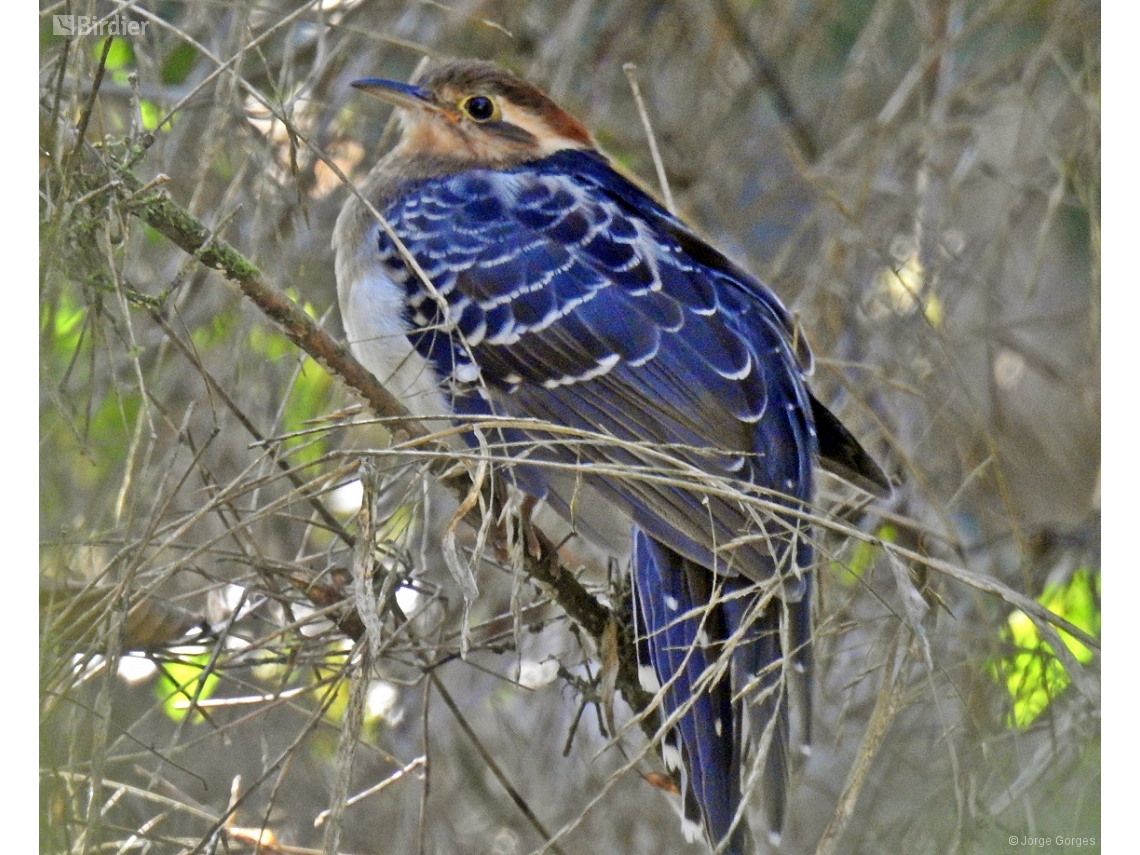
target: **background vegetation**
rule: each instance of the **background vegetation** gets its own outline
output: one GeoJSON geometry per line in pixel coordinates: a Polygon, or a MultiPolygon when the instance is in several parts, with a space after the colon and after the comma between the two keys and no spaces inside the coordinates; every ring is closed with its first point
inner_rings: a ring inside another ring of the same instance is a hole
{"type": "MultiPolygon", "coordinates": [[[[1042,605],[1093,637],[1099,634],[1099,379],[1100,327],[1099,4],[1077,0],[696,0],[203,2],[41,4],[40,215],[41,847],[44,852],[389,852],[464,853],[688,852],[668,797],[643,779],[659,768],[614,681],[613,650],[567,617],[510,551],[485,554],[469,615],[437,549],[415,536],[431,446],[388,448],[409,435],[357,408],[359,396],[296,345],[215,267],[221,240],[339,340],[330,236],[347,190],[332,165],[356,182],[392,140],[388,110],[347,86],[359,76],[409,77],[425,54],[491,58],[524,74],[583,120],[622,168],[658,186],[629,77],[637,79],[676,205],[697,228],[767,281],[799,316],[818,358],[813,387],[901,482],[892,499],[865,507],[836,481],[822,482],[814,751],[795,781],[785,852],[1006,852],[1012,834],[1099,839],[1099,655],[1090,638],[1050,635],[1042,605]],[[55,36],[53,14],[146,22],[143,36],[55,36]],[[352,572],[376,563],[374,598],[393,594],[414,623],[351,608],[368,599],[352,572]],[[207,246],[172,238],[166,199],[206,226],[207,246]],[[383,495],[359,516],[359,461],[367,458],[383,495]]],[[[599,603],[623,608],[619,577],[586,556],[568,565],[599,603]]]]}

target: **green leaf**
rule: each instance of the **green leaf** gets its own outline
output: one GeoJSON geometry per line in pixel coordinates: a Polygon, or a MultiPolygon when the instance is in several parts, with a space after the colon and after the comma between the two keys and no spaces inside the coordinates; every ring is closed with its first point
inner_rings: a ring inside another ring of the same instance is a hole
{"type": "MultiPolygon", "coordinates": [[[[137,66],[136,58],[129,40],[121,38],[114,38],[108,53],[105,68],[116,84],[127,85],[129,71],[137,66]]],[[[93,44],[92,49],[96,61],[102,56],[103,42],[99,40],[93,44]]]]}
{"type": "MultiPolygon", "coordinates": [[[[838,561],[831,562],[830,568],[845,585],[852,585],[865,574],[874,562],[881,547],[875,542],[857,541],[853,549],[850,559],[846,562],[838,561]]],[[[880,542],[894,543],[898,536],[897,528],[890,524],[884,524],[874,533],[880,542]]]]}
{"type": "MultiPolygon", "coordinates": [[[[153,102],[143,100],[139,105],[141,120],[144,129],[151,132],[158,130],[160,122],[164,116],[164,112],[153,102]]],[[[171,118],[164,123],[167,128],[171,126],[173,119],[171,118]]]]}
{"type": "MultiPolygon", "coordinates": [[[[1002,632],[1004,639],[1010,647],[1010,654],[986,664],[991,676],[1005,686],[1012,704],[1006,726],[1024,729],[1039,717],[1070,682],[1068,675],[1049,644],[1043,640],[1035,624],[1024,612],[1017,610],[1010,615],[1002,632]]],[[[1037,600],[1045,608],[1093,636],[1099,636],[1101,618],[1100,605],[1100,575],[1084,568],[1075,572],[1067,583],[1048,585],[1037,600]]],[[[1079,663],[1088,663],[1094,655],[1086,646],[1062,630],[1058,630],[1059,637],[1079,663]]]]}
{"type": "Polygon", "coordinates": [[[66,294],[62,294],[54,304],[45,303],[41,304],[41,333],[50,336],[52,350],[68,357],[79,344],[82,326],[87,310],[87,306],[80,306],[66,294]]]}
{"type": "Polygon", "coordinates": [[[164,711],[172,720],[181,721],[190,713],[194,722],[202,721],[204,717],[196,707],[188,706],[189,701],[204,700],[210,697],[218,684],[218,675],[205,669],[211,658],[209,652],[204,652],[179,661],[166,662],[162,664],[155,687],[155,694],[162,703],[164,711]]]}
{"type": "Polygon", "coordinates": [[[161,70],[161,78],[164,85],[176,85],[182,83],[189,73],[197,59],[198,52],[192,45],[186,42],[181,42],[167,55],[161,70]]]}

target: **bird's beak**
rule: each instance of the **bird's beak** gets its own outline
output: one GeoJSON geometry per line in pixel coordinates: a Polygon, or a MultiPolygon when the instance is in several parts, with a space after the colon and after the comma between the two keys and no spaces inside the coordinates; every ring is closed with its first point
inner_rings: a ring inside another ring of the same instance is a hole
{"type": "Polygon", "coordinates": [[[376,98],[401,108],[439,112],[441,108],[435,104],[430,93],[426,90],[411,84],[391,80],[375,78],[367,78],[353,81],[352,86],[376,98]]]}

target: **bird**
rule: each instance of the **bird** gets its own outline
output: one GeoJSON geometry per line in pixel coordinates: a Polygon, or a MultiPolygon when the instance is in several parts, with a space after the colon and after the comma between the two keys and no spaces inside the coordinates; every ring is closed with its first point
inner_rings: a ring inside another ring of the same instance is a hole
{"type": "Polygon", "coordinates": [[[579,534],[629,565],[642,684],[657,691],[664,730],[660,753],[677,783],[684,834],[731,855],[755,851],[746,807],[749,778],[762,781],[762,809],[771,835],[781,830],[790,764],[790,686],[810,686],[811,576],[810,512],[817,463],[875,495],[890,492],[890,479],[848,430],[807,388],[813,360],[805,338],[775,293],[613,166],[585,126],[534,85],[496,64],[479,60],[433,60],[412,83],[368,77],[350,85],[398,108],[399,138],[342,208],[333,233],[338,298],[345,333],[355,357],[419,419],[489,425],[464,440],[496,447],[503,476],[523,495],[553,510],[579,534]],[[742,503],[725,484],[751,497],[742,503]]]}

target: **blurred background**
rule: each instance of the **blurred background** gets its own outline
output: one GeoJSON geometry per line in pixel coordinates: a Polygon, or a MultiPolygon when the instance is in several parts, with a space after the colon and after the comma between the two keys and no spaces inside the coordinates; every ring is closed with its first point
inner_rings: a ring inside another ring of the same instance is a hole
{"type": "MultiPolygon", "coordinates": [[[[683,841],[672,797],[645,781],[661,768],[622,699],[606,692],[602,651],[508,561],[485,561],[471,613],[430,545],[417,538],[417,505],[431,476],[424,455],[384,455],[391,433],[223,278],[142,221],[123,174],[165,192],[341,340],[330,238],[348,191],[329,162],[355,183],[394,140],[390,109],[347,85],[365,75],[407,80],[427,56],[491,58],[528,78],[583,121],[622,170],[662,193],[630,80],[636,80],[677,209],[696,229],[770,285],[798,317],[817,356],[812,386],[900,484],[891,499],[866,505],[833,479],[821,478],[813,752],[796,774],[781,852],[1005,852],[1020,835],[1100,841],[1099,653],[1067,634],[1049,638],[1027,612],[1033,600],[1095,638],[1100,630],[1100,4],[1081,0],[425,0],[40,3],[40,266],[41,850],[45,852],[644,853],[705,851],[683,841]],[[402,630],[385,618],[365,669],[338,601],[352,595],[353,540],[363,531],[382,570],[375,590],[394,594],[415,620],[402,630]],[[373,531],[359,518],[362,457],[381,474],[373,531]]],[[[603,603],[623,609],[620,574],[593,565],[581,579],[603,603]]]]}

